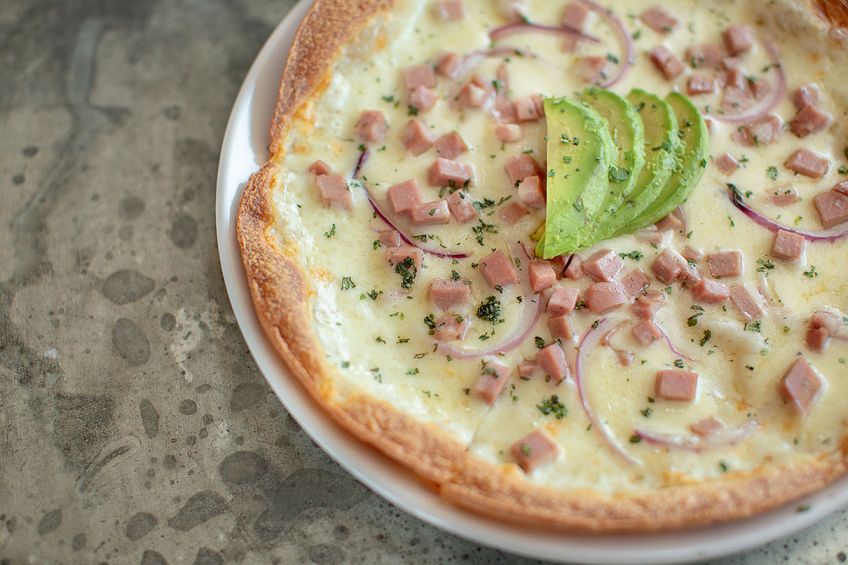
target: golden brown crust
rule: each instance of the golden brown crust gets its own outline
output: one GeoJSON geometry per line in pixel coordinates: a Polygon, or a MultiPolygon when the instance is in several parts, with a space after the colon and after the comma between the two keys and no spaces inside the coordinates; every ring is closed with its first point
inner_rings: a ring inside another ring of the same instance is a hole
{"type": "MultiPolygon", "coordinates": [[[[434,425],[425,424],[381,401],[362,395],[336,401],[332,387],[333,368],[327,366],[311,327],[309,278],[297,258],[278,246],[268,231],[276,224],[270,194],[276,187],[274,158],[251,177],[239,205],[237,231],[250,291],[260,323],[289,370],[336,421],[355,436],[409,468],[439,489],[446,499],[462,507],[503,520],[562,529],[599,532],[662,530],[687,527],[749,516],[813,492],[847,472],[848,462],[844,449],[822,457],[777,467],[732,474],[717,480],[617,496],[588,491],[563,491],[535,485],[512,465],[498,467],[475,458],[460,441],[434,425]]],[[[280,157],[293,117],[317,94],[342,46],[372,18],[391,6],[393,0],[316,0],[299,29],[286,64],[271,130],[271,155],[280,157]]],[[[831,18],[830,1],[821,0],[826,14],[831,18]]]]}

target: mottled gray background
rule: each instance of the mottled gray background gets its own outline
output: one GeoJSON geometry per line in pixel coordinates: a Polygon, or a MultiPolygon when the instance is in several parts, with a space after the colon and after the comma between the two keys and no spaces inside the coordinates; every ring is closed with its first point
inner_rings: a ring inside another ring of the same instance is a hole
{"type": "MultiPolygon", "coordinates": [[[[214,199],[218,153],[231,104],[257,50],[293,3],[281,0],[0,0],[0,563],[272,563],[523,562],[508,555],[474,545],[410,518],[367,490],[323,454],[295,424],[263,381],[233,320],[219,267],[215,240],[214,199]]],[[[729,562],[737,563],[842,563],[848,544],[844,512],[809,531],[729,562]]]]}

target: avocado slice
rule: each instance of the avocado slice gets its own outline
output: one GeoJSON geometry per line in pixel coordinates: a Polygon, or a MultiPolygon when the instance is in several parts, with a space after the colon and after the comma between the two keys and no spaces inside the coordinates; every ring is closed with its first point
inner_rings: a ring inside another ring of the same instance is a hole
{"type": "Polygon", "coordinates": [[[684,202],[701,179],[706,168],[709,139],[706,122],[688,97],[673,91],[665,99],[675,114],[679,129],[678,135],[682,145],[678,154],[676,167],[670,178],[656,199],[620,233],[630,232],[655,223],[668,215],[684,202]]]}
{"type": "Polygon", "coordinates": [[[640,174],[632,191],[626,196],[622,205],[610,222],[611,233],[618,234],[628,233],[637,229],[630,224],[636,225],[641,214],[655,201],[667,184],[675,169],[676,157],[682,148],[678,134],[677,119],[671,106],[655,95],[640,89],[633,89],[627,97],[642,121],[644,128],[645,165],[640,174]]]}
{"type": "Polygon", "coordinates": [[[616,158],[616,149],[604,119],[594,110],[584,103],[570,101],[564,98],[547,98],[544,103],[548,129],[547,150],[547,218],[545,234],[537,246],[537,254],[545,258],[550,258],[577,250],[593,226],[592,219],[600,210],[607,191],[609,170],[616,158]]]}
{"type": "Polygon", "coordinates": [[[593,220],[594,229],[583,243],[584,246],[589,246],[614,234],[617,228],[614,221],[625,198],[631,194],[635,187],[645,163],[645,135],[643,123],[635,107],[626,100],[612,91],[596,88],[588,88],[581,97],[606,120],[609,131],[617,150],[617,158],[608,173],[609,186],[599,213],[593,220]]]}

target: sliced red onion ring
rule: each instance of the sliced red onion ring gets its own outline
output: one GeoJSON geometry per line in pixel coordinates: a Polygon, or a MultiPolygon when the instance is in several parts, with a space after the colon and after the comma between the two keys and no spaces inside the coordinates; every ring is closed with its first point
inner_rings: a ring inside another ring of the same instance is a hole
{"type": "MultiPolygon", "coordinates": [[[[506,353],[522,344],[531,334],[541,315],[543,308],[543,302],[540,294],[534,294],[530,286],[527,274],[526,261],[521,261],[518,269],[523,299],[519,319],[515,324],[511,332],[505,336],[500,343],[477,350],[469,350],[448,344],[440,343],[437,349],[442,353],[451,357],[461,359],[470,359],[506,353]]],[[[523,246],[519,244],[510,248],[514,258],[523,252],[523,246]]]]}
{"type": "Polygon", "coordinates": [[[635,62],[635,52],[633,42],[630,34],[620,19],[609,10],[593,0],[580,0],[583,4],[596,13],[608,23],[614,30],[622,47],[623,53],[618,71],[606,81],[599,86],[608,88],[613,86],[624,79],[628,73],[630,68],[635,62]]]}
{"type": "Polygon", "coordinates": [[[692,434],[674,434],[642,430],[638,429],[634,430],[634,434],[651,444],[671,448],[697,452],[720,447],[737,444],[751,436],[756,430],[758,426],[757,421],[751,420],[741,426],[727,429],[714,435],[704,437],[692,434]]]}
{"type": "Polygon", "coordinates": [[[603,336],[600,341],[601,345],[608,347],[617,355],[619,362],[622,366],[631,366],[635,356],[633,352],[616,346],[611,342],[612,337],[620,330],[623,324],[623,320],[622,323],[613,328],[603,336]]]}
{"type": "Polygon", "coordinates": [[[504,58],[514,56],[531,58],[535,59],[539,58],[537,54],[529,50],[510,47],[494,47],[489,49],[474,51],[463,57],[463,58],[456,76],[461,77],[466,75],[472,70],[482,63],[487,58],[495,58],[499,57],[504,58]]]}
{"type": "Polygon", "coordinates": [[[755,210],[745,203],[741,194],[731,189],[728,192],[728,197],[734,205],[748,217],[756,223],[774,232],[782,230],[804,237],[807,241],[814,242],[826,242],[831,243],[848,237],[848,222],[827,230],[809,230],[801,229],[783,224],[769,218],[760,212],[755,210]]]}
{"type": "Polygon", "coordinates": [[[669,349],[673,353],[677,356],[685,359],[689,361],[694,361],[696,360],[687,355],[677,348],[664,328],[657,324],[656,326],[662,335],[665,342],[669,349]]]}
{"type": "Polygon", "coordinates": [[[771,97],[760,105],[748,110],[735,114],[707,114],[706,117],[729,123],[745,123],[755,121],[763,117],[774,109],[784,97],[786,90],[786,79],[779,53],[775,45],[770,42],[764,42],[763,44],[770,57],[770,66],[776,70],[776,83],[771,97]]]}
{"type": "Polygon", "coordinates": [[[370,156],[370,149],[367,148],[361,151],[358,159],[354,169],[353,176],[354,179],[359,179],[360,174],[364,166],[367,162],[370,156]]]}
{"type": "Polygon", "coordinates": [[[578,395],[583,409],[593,428],[597,430],[610,448],[614,452],[621,458],[631,464],[640,465],[639,461],[633,458],[612,435],[609,429],[596,415],[588,399],[585,388],[586,370],[586,365],[591,354],[605,335],[624,321],[622,318],[607,318],[599,321],[591,326],[581,339],[578,349],[575,367],[575,378],[578,395]]]}
{"type": "Polygon", "coordinates": [[[593,36],[585,34],[573,28],[566,26],[555,26],[526,22],[515,22],[500,26],[491,30],[489,34],[492,41],[496,41],[512,35],[523,33],[542,33],[579,38],[594,43],[600,43],[599,39],[593,36]]]}

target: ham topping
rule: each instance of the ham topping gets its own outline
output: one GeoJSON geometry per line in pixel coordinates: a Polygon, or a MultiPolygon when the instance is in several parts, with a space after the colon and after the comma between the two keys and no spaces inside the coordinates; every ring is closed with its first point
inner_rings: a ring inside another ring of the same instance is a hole
{"type": "Polygon", "coordinates": [[[783,123],[780,117],[774,114],[769,114],[751,123],[741,126],[731,136],[734,141],[738,144],[749,147],[767,145],[775,142],[783,128],[783,123]]]}
{"type": "Polygon", "coordinates": [[[563,12],[562,21],[562,25],[578,31],[582,31],[586,23],[589,14],[589,10],[582,2],[573,1],[566,5],[563,12]]]}
{"type": "Polygon", "coordinates": [[[701,71],[693,73],[689,78],[687,85],[687,94],[692,95],[707,94],[715,92],[716,88],[716,80],[714,75],[709,72],[701,71]]]}
{"type": "Polygon", "coordinates": [[[797,203],[799,200],[799,196],[798,191],[793,187],[789,186],[785,186],[772,190],[768,196],[769,201],[774,205],[782,207],[791,205],[797,203]]]}
{"type": "Polygon", "coordinates": [[[584,275],[582,258],[575,253],[567,263],[562,275],[565,278],[572,280],[578,280],[584,275]]]}
{"type": "Polygon", "coordinates": [[[517,270],[511,260],[502,251],[498,250],[480,260],[480,269],[483,277],[492,288],[501,287],[505,287],[519,282],[517,270]]]}
{"type": "Polygon", "coordinates": [[[838,336],[843,325],[843,315],[837,313],[829,310],[821,310],[814,313],[810,319],[806,336],[806,344],[811,350],[819,352],[824,352],[828,347],[831,337],[838,336]]]}
{"type": "Polygon", "coordinates": [[[514,107],[516,116],[519,122],[531,122],[539,120],[544,117],[544,108],[541,96],[537,95],[533,95],[522,99],[514,101],[514,107]]]}
{"type": "Polygon", "coordinates": [[[420,112],[424,112],[428,111],[434,107],[438,101],[438,96],[434,90],[427,87],[421,86],[412,91],[409,97],[409,105],[416,109],[420,112]]]}
{"type": "Polygon", "coordinates": [[[466,152],[468,147],[462,137],[457,132],[452,132],[442,136],[435,141],[435,148],[438,155],[446,159],[453,160],[466,152]]]}
{"type": "Polygon", "coordinates": [[[695,299],[701,302],[710,304],[723,302],[729,297],[729,290],[727,286],[720,282],[702,277],[692,288],[695,299]]]}
{"type": "Polygon", "coordinates": [[[436,88],[436,76],[433,67],[428,64],[421,64],[408,68],[403,71],[404,84],[408,90],[413,91],[420,87],[436,88]]]}
{"type": "Polygon", "coordinates": [[[785,167],[799,174],[813,178],[821,178],[826,174],[829,168],[829,163],[828,159],[812,151],[804,149],[798,149],[790,155],[784,164],[785,167]]]}
{"type": "Polygon", "coordinates": [[[832,115],[827,112],[820,110],[816,105],[807,105],[801,109],[791,121],[789,127],[794,134],[800,138],[816,133],[830,126],[833,121],[832,115]]]}
{"type": "Polygon", "coordinates": [[[367,110],[363,111],[356,125],[356,133],[361,139],[367,142],[382,142],[388,128],[384,115],[381,111],[375,111],[367,110]]]}
{"type": "Polygon", "coordinates": [[[623,261],[619,255],[610,249],[599,250],[583,263],[583,268],[584,272],[597,282],[607,282],[615,280],[623,266],[623,261]]]}
{"type": "Polygon", "coordinates": [[[822,226],[826,228],[830,228],[839,225],[848,221],[848,196],[834,190],[821,193],[814,197],[813,202],[819,216],[822,226]]]}
{"type": "Polygon", "coordinates": [[[459,101],[462,106],[476,108],[483,106],[488,93],[484,88],[472,83],[468,83],[460,90],[459,97],[459,101]]]}
{"type": "Polygon", "coordinates": [[[738,250],[730,250],[708,254],[706,259],[711,275],[716,278],[729,277],[738,277],[742,272],[742,253],[738,250]]]}
{"type": "Polygon", "coordinates": [[[407,259],[411,259],[416,268],[420,268],[423,260],[423,250],[410,246],[401,246],[397,247],[389,248],[386,254],[387,260],[392,267],[402,263],[407,259]]]}
{"type": "Polygon", "coordinates": [[[536,361],[528,360],[522,360],[518,365],[517,369],[519,377],[523,379],[528,379],[533,376],[535,372],[539,370],[539,366],[536,361]]]}
{"type": "Polygon", "coordinates": [[[532,176],[538,176],[540,169],[535,160],[530,156],[526,154],[521,154],[509,158],[505,163],[504,168],[512,184],[516,186],[521,181],[532,176]]]}
{"type": "Polygon", "coordinates": [[[540,350],[537,354],[536,359],[544,373],[552,379],[555,384],[562,382],[569,375],[569,370],[564,351],[558,343],[553,343],[540,350]]]}
{"type": "Polygon", "coordinates": [[[391,186],[387,192],[389,201],[395,214],[403,214],[407,213],[411,214],[414,209],[422,203],[422,200],[417,182],[414,178],[391,186]]]}
{"type": "Polygon", "coordinates": [[[717,68],[725,56],[721,46],[713,44],[706,44],[702,45],[694,45],[688,48],[686,52],[686,61],[694,68],[717,68]]]}
{"type": "Polygon", "coordinates": [[[332,169],[325,162],[321,160],[317,160],[309,167],[308,171],[316,176],[327,175],[332,174],[332,169]]]}
{"type": "Polygon", "coordinates": [[[428,181],[431,186],[442,187],[448,186],[461,187],[472,180],[473,174],[472,168],[468,164],[446,159],[440,157],[435,160],[428,170],[428,181]]]}
{"type": "Polygon", "coordinates": [[[490,405],[494,404],[504,387],[508,379],[509,373],[509,369],[498,360],[491,358],[486,358],[483,362],[483,367],[482,372],[476,383],[474,390],[475,396],[483,400],[490,405]]]}
{"type": "Polygon", "coordinates": [[[753,45],[753,39],[751,31],[747,26],[741,25],[733,25],[726,29],[723,34],[724,43],[727,50],[731,56],[737,56],[750,50],[753,45]]]}
{"type": "Polygon", "coordinates": [[[518,196],[522,205],[528,208],[544,208],[546,204],[546,197],[540,177],[536,176],[530,176],[519,182],[518,189],[518,196]]]}
{"type": "Polygon", "coordinates": [[[538,467],[552,462],[557,458],[559,451],[558,446],[542,431],[536,430],[525,436],[513,444],[511,448],[511,452],[512,456],[519,466],[528,474],[538,467]]]}
{"type": "Polygon", "coordinates": [[[498,140],[504,143],[510,143],[518,141],[522,138],[522,133],[521,126],[516,124],[498,124],[495,129],[495,133],[498,140]]]}
{"type": "Polygon", "coordinates": [[[568,341],[572,339],[574,335],[574,332],[570,316],[564,315],[560,315],[558,316],[553,316],[548,318],[548,326],[552,336],[555,339],[563,341],[568,341]]]}
{"type": "Polygon", "coordinates": [[[735,284],[729,288],[729,296],[731,301],[741,314],[749,323],[761,318],[763,312],[759,304],[749,290],[743,284],[735,284]]]}
{"type": "Polygon", "coordinates": [[[806,241],[803,236],[783,230],[778,230],[774,238],[771,251],[771,255],[776,258],[786,260],[797,260],[803,255],[806,245],[806,241]]]}
{"type": "Polygon", "coordinates": [[[435,6],[435,14],[437,18],[443,21],[458,21],[463,19],[465,15],[463,0],[438,0],[435,6]]]}
{"type": "Polygon", "coordinates": [[[429,295],[432,302],[436,308],[445,311],[450,311],[455,308],[465,306],[469,303],[471,295],[470,286],[463,281],[456,281],[436,278],[431,281],[429,288],[429,295]]]}
{"type": "Polygon", "coordinates": [[[626,303],[628,300],[623,287],[620,283],[614,282],[599,282],[590,286],[586,292],[586,301],[589,308],[593,313],[606,313],[626,303]]]}
{"type": "Polygon", "coordinates": [[[399,232],[393,229],[387,229],[379,231],[379,240],[381,244],[387,247],[397,247],[401,245],[402,241],[399,232]]]}
{"type": "Polygon", "coordinates": [[[340,206],[349,211],[352,207],[352,197],[346,181],[341,175],[334,174],[316,176],[316,183],[318,188],[319,196],[323,206],[327,208],[334,206],[340,206]]]}
{"type": "Polygon", "coordinates": [[[666,302],[666,296],[663,292],[657,291],[648,291],[637,296],[632,306],[632,310],[637,317],[644,320],[652,319],[659,310],[666,302]]]}
{"type": "Polygon", "coordinates": [[[466,223],[478,217],[478,212],[473,203],[469,194],[464,191],[455,191],[446,198],[450,212],[456,220],[461,223],[466,223]]]}
{"type": "Polygon", "coordinates": [[[592,84],[600,84],[605,81],[608,75],[608,71],[610,64],[606,57],[594,56],[585,56],[576,58],[573,68],[573,73],[586,82],[592,84]]]}
{"type": "Polygon", "coordinates": [[[434,140],[433,135],[427,127],[418,119],[411,119],[404,127],[401,133],[401,140],[404,146],[413,156],[417,156],[427,151],[433,146],[434,140]]]}
{"type": "Polygon", "coordinates": [[[640,18],[645,25],[657,32],[667,34],[672,32],[678,24],[678,20],[673,16],[660,7],[654,6],[646,10],[641,14],[640,18]]]}
{"type": "Polygon", "coordinates": [[[797,110],[801,110],[808,106],[815,105],[819,102],[819,94],[818,87],[813,84],[804,84],[795,91],[792,96],[792,100],[797,110]]]}
{"type": "Polygon", "coordinates": [[[449,52],[442,55],[438,61],[436,67],[435,72],[439,75],[452,80],[456,80],[460,76],[463,66],[463,57],[453,52],[449,52]]]}
{"type": "Polygon", "coordinates": [[[551,316],[556,316],[570,314],[574,311],[579,294],[579,289],[570,287],[557,287],[551,295],[547,303],[547,313],[551,316]]]}
{"type": "Polygon", "coordinates": [[[676,281],[688,266],[686,260],[675,250],[671,248],[666,248],[654,261],[651,267],[652,271],[658,280],[666,284],[676,281]]]}
{"type": "Polygon", "coordinates": [[[626,295],[630,298],[634,298],[641,292],[645,291],[649,284],[649,280],[646,274],[639,268],[635,268],[626,275],[621,281],[623,287],[626,295]]]}
{"type": "Polygon", "coordinates": [[[442,342],[460,340],[464,339],[469,326],[469,322],[461,316],[454,314],[444,314],[437,319],[434,334],[435,339],[442,342]]]}
{"type": "Polygon", "coordinates": [[[556,273],[551,265],[547,261],[534,260],[529,263],[528,271],[531,288],[534,293],[539,293],[553,286],[557,279],[556,273]]]}
{"type": "Polygon", "coordinates": [[[681,401],[690,401],[694,400],[697,389],[698,376],[695,372],[677,369],[671,370],[662,370],[657,372],[655,383],[655,392],[657,397],[668,400],[681,401]]]}
{"type": "Polygon", "coordinates": [[[648,320],[644,320],[634,326],[631,331],[634,338],[640,345],[647,346],[651,345],[655,341],[662,339],[663,334],[657,325],[650,319],[648,320]]]}
{"type": "Polygon", "coordinates": [[[781,382],[780,393],[787,402],[791,402],[796,411],[802,416],[806,416],[817,402],[819,392],[823,386],[823,381],[812,368],[803,356],[799,356],[789,368],[781,382]]]}
{"type": "Polygon", "coordinates": [[[448,206],[447,201],[443,200],[434,201],[420,204],[413,209],[411,215],[411,220],[413,224],[417,226],[426,225],[437,225],[450,223],[450,212],[448,206]]]}
{"type": "Polygon", "coordinates": [[[693,423],[688,427],[692,432],[698,436],[705,437],[713,435],[719,432],[724,428],[724,424],[717,418],[711,416],[693,423]]]}
{"type": "Polygon", "coordinates": [[[502,207],[498,215],[503,220],[509,225],[513,225],[519,221],[529,213],[522,203],[517,202],[513,202],[503,207],[502,207]]]}
{"type": "Polygon", "coordinates": [[[666,79],[670,80],[675,78],[681,74],[686,68],[683,64],[670,50],[666,45],[659,45],[650,52],[650,59],[658,70],[663,74],[666,79]]]}

